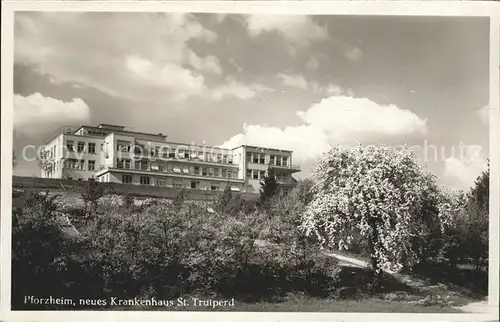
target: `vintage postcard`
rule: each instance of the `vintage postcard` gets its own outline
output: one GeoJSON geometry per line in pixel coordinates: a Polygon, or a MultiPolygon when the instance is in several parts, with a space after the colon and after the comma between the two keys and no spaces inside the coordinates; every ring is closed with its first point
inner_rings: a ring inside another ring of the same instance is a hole
{"type": "Polygon", "coordinates": [[[1,321],[165,320],[364,321],[369,317],[386,321],[498,321],[499,110],[499,3],[477,2],[362,1],[236,2],[188,1],[168,2],[2,2],[2,112],[1,321]]]}

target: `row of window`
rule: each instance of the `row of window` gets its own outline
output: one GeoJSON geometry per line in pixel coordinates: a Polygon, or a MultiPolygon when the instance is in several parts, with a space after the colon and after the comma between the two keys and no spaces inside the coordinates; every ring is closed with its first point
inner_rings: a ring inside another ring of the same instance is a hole
{"type": "Polygon", "coordinates": [[[87,168],[85,168],[85,160],[73,159],[66,159],[64,162],[64,168],[71,169],[86,170],[91,171],[95,171],[96,164],[96,160],[88,160],[87,163],[87,168]]]}
{"type": "Polygon", "coordinates": [[[88,133],[88,135],[93,136],[107,136],[108,134],[107,132],[95,131],[90,130],[86,133],[88,133]]]}
{"type": "MultiPolygon", "coordinates": [[[[247,178],[250,179],[255,179],[262,180],[264,179],[266,175],[266,171],[252,170],[247,170],[247,178]]],[[[275,174],[276,179],[279,181],[284,181],[289,176],[285,174],[275,174]]]]}
{"type": "MultiPolygon", "coordinates": [[[[266,153],[247,152],[247,162],[254,163],[262,164],[266,164],[266,153]]],[[[269,164],[281,166],[288,166],[288,156],[274,155],[269,155],[269,164]]]]}
{"type": "Polygon", "coordinates": [[[152,157],[156,157],[168,159],[169,158],[175,158],[193,160],[197,160],[209,162],[226,163],[233,164],[233,156],[228,154],[218,153],[213,153],[198,151],[193,151],[180,149],[176,151],[172,151],[172,149],[168,147],[147,147],[138,145],[134,145],[133,149],[130,142],[124,142],[118,141],[117,146],[117,151],[122,152],[129,152],[133,151],[135,155],[148,155],[152,157]]]}
{"type": "MultiPolygon", "coordinates": [[[[89,142],[88,144],[88,148],[86,152],[91,154],[95,154],[96,152],[96,143],[89,142]]],[[[86,142],[78,141],[76,146],[76,151],[78,152],[82,152],[84,151],[86,146],[86,142]]],[[[74,147],[75,145],[74,141],[70,141],[68,140],[66,144],[67,150],[72,152],[75,151],[74,147]]]]}
{"type": "MultiPolygon", "coordinates": [[[[153,185],[163,187],[167,185],[166,179],[162,179],[158,178],[154,179],[150,177],[146,176],[140,176],[139,181],[140,185],[153,185]]],[[[122,177],[122,183],[127,184],[131,184],[133,181],[132,175],[124,174],[122,177]]],[[[215,191],[220,190],[220,183],[208,183],[209,190],[215,191]]],[[[183,188],[184,184],[182,180],[178,180],[174,179],[172,186],[175,188],[183,188]]],[[[195,189],[200,189],[201,184],[200,181],[190,181],[190,188],[195,189]]]]}
{"type": "Polygon", "coordinates": [[[157,162],[151,162],[147,160],[134,161],[134,165],[130,159],[122,159],[118,158],[116,161],[116,167],[122,169],[133,169],[145,171],[156,171],[161,172],[182,174],[191,175],[198,175],[212,177],[233,178],[237,178],[237,169],[230,169],[214,167],[207,167],[184,164],[157,162]]]}

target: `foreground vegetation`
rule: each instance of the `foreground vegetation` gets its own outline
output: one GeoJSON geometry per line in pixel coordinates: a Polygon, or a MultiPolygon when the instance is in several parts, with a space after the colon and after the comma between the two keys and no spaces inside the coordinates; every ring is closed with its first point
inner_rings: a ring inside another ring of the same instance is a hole
{"type": "MultiPolygon", "coordinates": [[[[14,192],[13,197],[12,309],[53,309],[53,306],[29,305],[24,302],[24,295],[75,298],[77,306],[58,306],[57,309],[107,309],[110,303],[96,306],[97,299],[170,299],[196,297],[206,299],[235,299],[237,305],[225,310],[344,311],[453,312],[452,306],[472,300],[474,295],[487,293],[487,261],[487,216],[489,172],[485,172],[468,195],[440,189],[430,177],[414,164],[411,156],[405,152],[372,149],[353,151],[333,150],[319,166],[315,181],[301,181],[291,195],[282,198],[276,195],[278,188],[271,172],[263,183],[261,198],[255,201],[245,201],[227,190],[214,201],[189,201],[185,190],[172,200],[160,199],[135,200],[133,196],[107,195],[103,186],[92,182],[83,190],[78,192],[79,200],[57,195],[29,192],[14,192]],[[452,300],[446,295],[405,284],[382,269],[399,265],[400,270],[436,283],[460,284],[460,275],[439,276],[438,272],[464,272],[462,268],[472,266],[475,280],[472,285],[462,283],[462,288],[452,300]],[[321,250],[321,246],[335,250],[341,248],[371,261],[371,269],[341,266],[336,259],[321,250]],[[399,195],[413,196],[410,205],[399,195]],[[89,299],[88,305],[80,305],[78,299],[89,299]]],[[[157,307],[152,309],[188,309],[184,307],[157,307]]],[[[141,309],[141,307],[119,307],[123,309],[141,309]]]]}

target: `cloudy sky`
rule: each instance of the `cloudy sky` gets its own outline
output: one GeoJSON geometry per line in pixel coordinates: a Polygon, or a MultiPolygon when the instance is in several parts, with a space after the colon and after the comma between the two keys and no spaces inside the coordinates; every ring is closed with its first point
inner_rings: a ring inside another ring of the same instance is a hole
{"type": "MultiPolygon", "coordinates": [[[[332,16],[297,16],[131,13],[23,13],[16,13],[15,25],[14,112],[14,146],[19,155],[26,144],[40,144],[62,125],[110,123],[123,125],[134,131],[163,132],[173,141],[230,146],[245,144],[294,149],[294,162],[302,165],[304,177],[329,144],[375,143],[397,145],[405,143],[418,146],[417,153],[428,169],[439,177],[440,182],[451,187],[466,188],[478,174],[488,156],[489,20],[484,18],[436,17],[332,16]]],[[[36,163],[21,160],[14,172],[19,175],[39,175],[36,163]]]]}

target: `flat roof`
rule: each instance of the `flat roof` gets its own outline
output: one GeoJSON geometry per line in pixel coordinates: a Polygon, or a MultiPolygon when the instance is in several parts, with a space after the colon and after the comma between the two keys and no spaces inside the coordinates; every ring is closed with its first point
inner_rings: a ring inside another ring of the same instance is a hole
{"type": "Polygon", "coordinates": [[[232,149],[236,149],[241,147],[245,147],[259,149],[271,150],[281,152],[286,152],[293,153],[293,151],[289,150],[280,149],[274,148],[263,147],[259,146],[245,145],[240,145],[232,149]]]}
{"type": "MultiPolygon", "coordinates": [[[[164,138],[167,138],[167,135],[156,133],[158,134],[152,133],[140,132],[124,130],[125,129],[122,129],[118,132],[123,133],[137,134],[153,136],[164,138]]],[[[110,128],[105,128],[93,126],[83,125],[78,128],[78,129],[74,131],[74,133],[76,132],[82,128],[88,128],[102,130],[107,130],[112,131],[116,129],[110,128]]],[[[114,126],[116,127],[122,127],[120,126],[114,126]]],[[[109,126],[113,126],[114,125],[111,125],[109,126]]]]}
{"type": "Polygon", "coordinates": [[[121,125],[117,125],[109,124],[102,123],[96,126],[99,128],[107,127],[116,128],[120,128],[124,129],[126,127],[121,125]]]}

